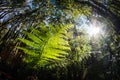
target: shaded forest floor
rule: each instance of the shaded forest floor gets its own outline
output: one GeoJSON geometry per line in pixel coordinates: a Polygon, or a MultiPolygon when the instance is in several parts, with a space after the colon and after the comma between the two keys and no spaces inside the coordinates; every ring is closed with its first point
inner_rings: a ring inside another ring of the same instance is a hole
{"type": "MultiPolygon", "coordinates": [[[[106,64],[102,61],[98,61],[94,58],[93,57],[88,60],[83,64],[86,64],[86,68],[82,69],[80,68],[78,63],[76,64],[74,63],[67,67],[67,69],[61,68],[55,68],[51,70],[47,69],[42,69],[36,72],[37,71],[31,70],[26,70],[19,67],[21,66],[17,67],[12,67],[9,65],[3,64],[5,63],[0,63],[0,80],[112,80],[113,77],[116,77],[110,73],[110,67],[112,66],[108,66],[111,64],[104,65],[106,64]]],[[[118,79],[113,79],[116,80],[118,79]]]]}

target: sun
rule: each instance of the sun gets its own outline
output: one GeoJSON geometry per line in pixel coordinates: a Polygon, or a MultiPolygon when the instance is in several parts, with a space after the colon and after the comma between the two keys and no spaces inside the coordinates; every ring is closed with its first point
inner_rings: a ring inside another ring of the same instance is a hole
{"type": "Polygon", "coordinates": [[[92,30],[89,32],[90,37],[91,36],[95,36],[100,32],[100,28],[98,27],[94,27],[90,29],[92,30]]]}
{"type": "Polygon", "coordinates": [[[92,24],[88,27],[87,32],[91,38],[92,37],[95,36],[93,37],[98,36],[96,35],[100,33],[100,27],[98,27],[94,25],[92,25],[92,24]]]}

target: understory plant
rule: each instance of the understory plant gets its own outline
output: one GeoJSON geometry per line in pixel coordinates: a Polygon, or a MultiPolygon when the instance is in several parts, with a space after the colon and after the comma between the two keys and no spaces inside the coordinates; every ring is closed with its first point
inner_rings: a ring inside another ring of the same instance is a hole
{"type": "Polygon", "coordinates": [[[39,67],[44,67],[48,65],[53,65],[53,64],[62,62],[63,65],[66,64],[66,59],[67,61],[66,57],[70,51],[70,47],[68,43],[68,30],[74,26],[71,24],[61,25],[63,24],[59,25],[51,25],[51,24],[48,26],[41,24],[39,25],[35,28],[31,27],[29,31],[31,32],[25,31],[24,30],[24,34],[27,36],[24,38],[18,38],[19,41],[25,44],[25,46],[22,46],[16,47],[21,50],[25,53],[25,55],[23,59],[24,62],[27,63],[28,67],[38,68],[39,67]]]}

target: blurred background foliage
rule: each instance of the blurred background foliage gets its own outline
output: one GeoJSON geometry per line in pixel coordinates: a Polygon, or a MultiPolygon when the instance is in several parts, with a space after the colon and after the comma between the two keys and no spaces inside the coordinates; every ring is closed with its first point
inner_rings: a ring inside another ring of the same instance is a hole
{"type": "Polygon", "coordinates": [[[5,80],[5,79],[12,80],[30,80],[28,79],[35,80],[120,80],[119,74],[120,68],[120,56],[119,52],[120,44],[120,35],[119,37],[120,31],[119,27],[120,25],[120,8],[119,6],[120,0],[1,0],[0,3],[0,79],[5,80]],[[80,30],[77,29],[76,25],[79,25],[79,21],[83,25],[82,20],[78,20],[78,24],[76,21],[80,16],[86,16],[89,21],[92,22],[91,18],[94,18],[102,23],[107,24],[103,28],[106,32],[104,36],[98,35],[99,39],[100,40],[90,39],[88,35],[84,29],[80,30]]]}

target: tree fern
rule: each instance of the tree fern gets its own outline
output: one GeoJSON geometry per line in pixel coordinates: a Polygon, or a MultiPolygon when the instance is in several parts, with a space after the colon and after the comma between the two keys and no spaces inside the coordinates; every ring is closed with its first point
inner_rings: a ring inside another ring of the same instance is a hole
{"type": "Polygon", "coordinates": [[[68,29],[73,27],[74,26],[70,24],[64,25],[60,25],[52,26],[54,25],[45,26],[41,24],[35,29],[31,28],[31,32],[27,32],[26,30],[25,34],[27,35],[27,38],[18,38],[19,40],[25,44],[26,44],[26,46],[20,47],[17,48],[21,50],[26,54],[26,55],[23,60],[29,64],[32,64],[29,66],[33,67],[37,67],[36,66],[42,67],[48,64],[60,61],[62,61],[66,60],[65,56],[69,53],[67,52],[71,50],[70,49],[67,39],[67,34],[68,36],[67,31],[68,29]]]}

